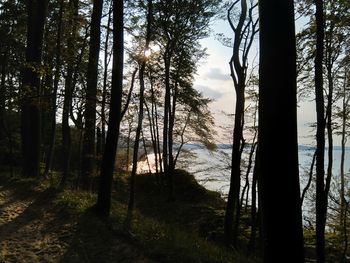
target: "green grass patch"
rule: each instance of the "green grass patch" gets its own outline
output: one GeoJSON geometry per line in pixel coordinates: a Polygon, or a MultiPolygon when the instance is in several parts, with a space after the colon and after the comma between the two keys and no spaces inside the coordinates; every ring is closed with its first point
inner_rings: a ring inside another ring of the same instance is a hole
{"type": "MultiPolygon", "coordinates": [[[[167,201],[167,188],[162,186],[154,175],[137,175],[136,180],[135,211],[130,229],[125,227],[128,199],[128,176],[119,176],[115,178],[111,213],[111,217],[106,221],[101,221],[94,216],[91,208],[95,204],[97,197],[95,193],[73,190],[68,187],[57,193],[54,202],[56,206],[63,208],[62,213],[65,211],[72,215],[78,220],[75,236],[65,257],[63,262],[79,262],[74,260],[84,258],[87,254],[89,258],[105,258],[107,262],[114,252],[115,246],[105,246],[114,242],[117,236],[144,253],[148,257],[156,262],[169,263],[251,263],[259,261],[224,246],[222,240],[223,234],[222,230],[225,204],[218,193],[207,190],[198,184],[192,175],[184,171],[178,171],[174,174],[175,194],[175,201],[167,201]]],[[[37,179],[16,177],[11,179],[13,183],[27,187],[43,189],[57,185],[59,174],[53,173],[51,179],[37,179]]]]}

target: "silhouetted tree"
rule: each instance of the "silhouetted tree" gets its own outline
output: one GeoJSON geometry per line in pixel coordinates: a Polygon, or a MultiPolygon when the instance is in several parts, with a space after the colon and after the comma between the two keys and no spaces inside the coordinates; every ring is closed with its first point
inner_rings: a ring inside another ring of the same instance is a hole
{"type": "Polygon", "coordinates": [[[73,77],[74,71],[74,63],[76,55],[76,45],[78,25],[78,18],[79,0],[70,0],[68,4],[68,15],[69,13],[67,24],[68,31],[67,46],[67,55],[68,57],[66,69],[65,84],[63,105],[62,116],[62,176],[60,184],[64,185],[69,175],[70,170],[71,148],[72,141],[71,136],[71,131],[69,123],[69,117],[72,110],[72,100],[74,85],[73,77]]]}
{"type": "Polygon", "coordinates": [[[237,245],[240,215],[241,166],[241,160],[242,150],[244,146],[243,130],[244,124],[245,96],[246,81],[248,66],[248,55],[257,31],[258,20],[253,17],[253,12],[257,5],[252,2],[249,8],[246,0],[241,0],[240,14],[237,25],[234,24],[232,16],[232,11],[236,6],[239,1],[237,0],[230,5],[227,12],[227,17],[231,28],[235,34],[233,42],[232,56],[229,63],[231,76],[234,84],[236,95],[235,115],[233,137],[230,186],[228,196],[225,217],[224,229],[226,241],[227,244],[237,245]]]}
{"type": "Polygon", "coordinates": [[[93,9],[92,13],[89,49],[89,60],[87,72],[87,81],[86,94],[84,118],[85,120],[85,125],[83,141],[81,171],[80,186],[86,190],[89,186],[89,179],[93,175],[95,168],[95,140],[96,118],[97,91],[98,69],[98,65],[100,49],[100,27],[103,5],[103,0],[95,0],[93,3],[93,9]]]}
{"type": "Polygon", "coordinates": [[[22,140],[23,172],[22,170],[24,176],[39,176],[40,168],[40,140],[41,136],[40,131],[41,127],[40,122],[40,95],[40,77],[43,72],[43,68],[41,64],[44,26],[46,18],[47,6],[47,0],[29,0],[27,7],[28,12],[27,29],[26,61],[23,70],[21,96],[21,136],[22,140]]]}
{"type": "Polygon", "coordinates": [[[316,8],[316,46],[315,69],[315,88],[316,102],[317,124],[317,128],[316,139],[317,143],[316,148],[317,148],[316,159],[316,238],[317,260],[318,263],[325,263],[325,229],[327,209],[327,196],[325,190],[325,186],[324,179],[325,175],[324,166],[325,142],[325,128],[324,107],[323,84],[323,67],[324,45],[324,25],[323,4],[323,0],[315,0],[316,8]]]}
{"type": "Polygon", "coordinates": [[[47,152],[45,169],[44,173],[44,177],[47,177],[51,168],[53,160],[55,142],[56,134],[56,123],[57,101],[57,94],[61,73],[60,74],[61,69],[61,65],[62,57],[61,59],[62,41],[63,16],[64,8],[64,1],[62,0],[59,3],[59,8],[58,21],[56,41],[55,58],[55,70],[53,88],[51,96],[51,128],[50,132],[49,143],[47,152]]]}
{"type": "Polygon", "coordinates": [[[297,122],[296,107],[296,50],[294,16],[294,6],[292,0],[285,1],[273,0],[260,0],[259,4],[260,24],[260,70],[259,93],[259,137],[258,141],[259,167],[259,205],[262,215],[262,234],[264,262],[281,262],[281,255],[287,256],[289,262],[304,262],[302,216],[300,204],[300,194],[298,162],[297,122]],[[288,218],[288,226],[281,218],[288,218]],[[276,188],[276,182],[280,183],[276,188]],[[283,154],[283,158],[279,157],[283,154]]]}
{"type": "Polygon", "coordinates": [[[118,142],[121,117],[122,89],[123,87],[123,64],[124,40],[123,25],[124,9],[122,0],[113,0],[113,53],[112,84],[111,97],[108,126],[106,142],[101,166],[98,199],[96,205],[97,214],[104,217],[109,216],[111,203],[111,195],[113,176],[117,146],[118,142]]]}

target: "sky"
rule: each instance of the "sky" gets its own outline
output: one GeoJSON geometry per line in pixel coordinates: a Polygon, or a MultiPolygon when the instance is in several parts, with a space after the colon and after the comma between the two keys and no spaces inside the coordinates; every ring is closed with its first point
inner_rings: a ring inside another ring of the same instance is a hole
{"type": "MultiPolygon", "coordinates": [[[[227,122],[234,122],[223,115],[222,111],[230,114],[234,113],[235,99],[235,95],[233,83],[230,75],[229,62],[232,52],[231,48],[225,47],[215,38],[215,34],[219,33],[223,33],[227,36],[233,36],[230,27],[226,21],[215,21],[212,26],[212,34],[207,38],[201,40],[202,47],[207,49],[208,57],[199,62],[198,72],[197,73],[194,84],[195,88],[202,92],[205,97],[208,97],[214,100],[210,106],[212,112],[215,118],[217,127],[223,125],[227,126],[227,122]]],[[[314,102],[311,98],[305,101],[299,102],[297,110],[298,116],[298,134],[299,144],[304,144],[311,145],[315,144],[313,131],[309,124],[316,121],[315,105],[314,102]]],[[[251,58],[256,57],[258,50],[256,42],[251,51],[251,58]]],[[[223,138],[220,131],[216,139],[221,143],[228,143],[227,139],[223,138]]],[[[339,138],[335,138],[335,145],[339,145],[340,141],[339,138]]]]}

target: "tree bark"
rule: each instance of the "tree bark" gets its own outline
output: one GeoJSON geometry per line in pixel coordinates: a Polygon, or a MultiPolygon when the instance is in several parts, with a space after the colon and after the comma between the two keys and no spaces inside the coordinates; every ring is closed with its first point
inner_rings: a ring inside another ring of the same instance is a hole
{"type": "Polygon", "coordinates": [[[96,117],[97,91],[98,69],[98,65],[100,49],[100,27],[103,5],[103,0],[95,0],[93,6],[91,25],[89,58],[87,73],[87,85],[84,117],[85,121],[85,125],[83,141],[81,175],[80,188],[87,190],[89,187],[89,182],[95,171],[95,139],[96,117]]]}
{"type": "Polygon", "coordinates": [[[40,140],[41,136],[40,131],[41,126],[40,119],[40,72],[42,52],[44,26],[46,18],[47,6],[47,0],[29,0],[27,7],[28,11],[27,30],[26,63],[23,70],[23,76],[21,94],[21,128],[22,150],[23,161],[22,166],[22,172],[24,176],[34,177],[38,177],[40,172],[40,140]]]}
{"type": "Polygon", "coordinates": [[[300,201],[300,192],[298,162],[297,121],[296,100],[296,49],[293,0],[280,1],[276,0],[260,0],[259,4],[260,24],[260,63],[259,96],[259,144],[258,148],[260,173],[259,174],[259,210],[261,207],[262,219],[263,257],[264,263],[281,262],[281,255],[288,256],[288,261],[296,263],[304,262],[302,216],[300,201]],[[283,218],[288,219],[288,226],[283,218]],[[283,152],[283,159],[279,158],[283,152]]]}
{"type": "Polygon", "coordinates": [[[118,142],[121,117],[121,113],[122,93],[123,83],[124,35],[123,29],[124,9],[123,5],[125,1],[119,0],[113,0],[113,55],[112,84],[110,109],[106,142],[101,166],[98,199],[96,205],[96,212],[99,217],[108,217],[110,213],[113,176],[117,148],[118,142]]]}
{"type": "Polygon", "coordinates": [[[315,72],[315,84],[316,104],[317,124],[316,141],[317,145],[316,164],[316,239],[317,261],[319,263],[325,263],[325,228],[327,208],[327,196],[325,196],[325,186],[324,179],[325,175],[324,166],[325,142],[325,128],[324,107],[323,84],[323,68],[324,46],[324,25],[323,2],[322,0],[315,0],[316,8],[316,43],[315,72]]]}
{"type": "Polygon", "coordinates": [[[244,115],[245,95],[247,60],[247,56],[249,52],[254,36],[256,33],[255,29],[256,23],[253,22],[252,11],[256,6],[250,7],[248,17],[248,8],[246,0],[242,0],[241,3],[239,19],[236,27],[231,18],[231,13],[238,1],[235,1],[230,7],[227,12],[227,17],[231,28],[235,34],[231,59],[229,61],[231,77],[233,81],[236,94],[236,99],[234,123],[231,163],[231,170],[230,185],[225,213],[224,226],[224,232],[227,245],[232,245],[236,247],[239,234],[240,208],[241,169],[241,157],[244,146],[243,141],[244,115]]]}
{"type": "Polygon", "coordinates": [[[62,0],[60,2],[59,17],[57,33],[56,47],[55,62],[55,73],[54,77],[53,90],[51,96],[51,104],[52,110],[51,115],[52,113],[51,120],[51,132],[49,140],[49,145],[48,149],[45,169],[44,173],[44,177],[48,177],[48,175],[51,169],[53,160],[55,142],[56,132],[56,117],[57,105],[56,105],[58,86],[60,77],[61,63],[61,51],[62,29],[62,25],[63,9],[64,1],[62,0]]]}
{"type": "MultiPolygon", "coordinates": [[[[130,178],[130,187],[128,208],[126,221],[126,225],[130,225],[132,219],[132,215],[134,207],[135,199],[135,179],[137,170],[138,154],[140,140],[142,128],[144,110],[143,110],[145,86],[144,81],[144,75],[147,59],[148,58],[144,55],[141,63],[139,72],[140,90],[138,116],[138,123],[136,131],[134,146],[133,151],[133,163],[132,170],[130,178]]],[[[149,50],[149,45],[151,38],[151,33],[152,11],[152,0],[148,0],[147,26],[146,39],[144,51],[149,50]]],[[[146,157],[147,159],[147,154],[146,157]]]]}
{"type": "Polygon", "coordinates": [[[101,112],[101,139],[102,137],[101,144],[101,150],[100,148],[101,153],[103,153],[105,144],[106,136],[106,128],[105,130],[106,122],[105,110],[106,106],[107,88],[108,64],[109,66],[110,57],[111,55],[108,56],[109,42],[110,29],[111,19],[111,14],[113,10],[112,2],[111,2],[109,11],[108,16],[106,33],[104,56],[104,66],[103,87],[102,95],[101,112]]]}
{"type": "Polygon", "coordinates": [[[77,26],[76,26],[78,15],[78,11],[79,7],[78,4],[79,0],[69,0],[69,7],[72,14],[69,21],[69,27],[70,31],[69,36],[67,42],[68,62],[67,69],[67,73],[65,79],[65,85],[63,106],[62,119],[62,176],[61,180],[60,185],[63,186],[69,176],[70,170],[71,144],[71,135],[69,122],[69,118],[72,105],[72,99],[74,87],[73,75],[74,71],[74,59],[76,56],[76,47],[75,43],[77,31],[77,26]]]}

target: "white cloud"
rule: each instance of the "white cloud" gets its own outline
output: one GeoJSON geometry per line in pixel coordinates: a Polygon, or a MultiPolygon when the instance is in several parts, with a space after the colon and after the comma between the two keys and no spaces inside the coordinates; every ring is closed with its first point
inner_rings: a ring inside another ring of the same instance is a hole
{"type": "Polygon", "coordinates": [[[204,97],[208,97],[208,98],[216,100],[219,99],[224,96],[224,93],[216,89],[214,89],[208,86],[204,85],[195,85],[195,88],[201,92],[203,93],[204,97]]]}

